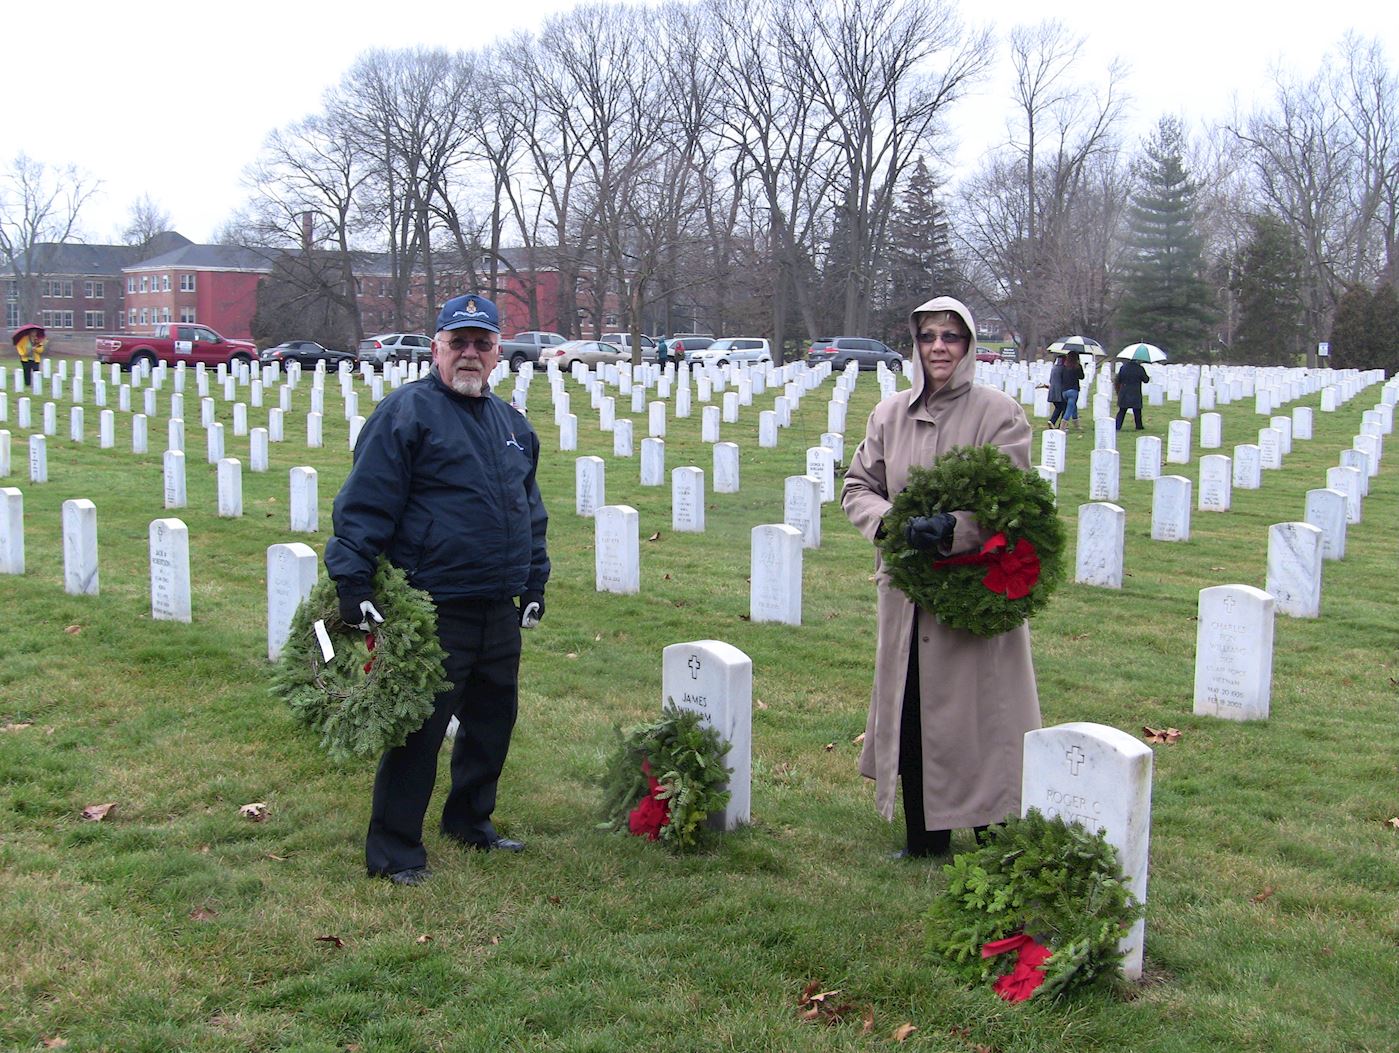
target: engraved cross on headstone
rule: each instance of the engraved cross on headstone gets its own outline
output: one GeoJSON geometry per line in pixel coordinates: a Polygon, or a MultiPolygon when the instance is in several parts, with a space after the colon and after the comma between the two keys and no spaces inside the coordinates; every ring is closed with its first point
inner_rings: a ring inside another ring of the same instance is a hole
{"type": "Polygon", "coordinates": [[[1086,758],[1079,746],[1075,745],[1065,751],[1065,756],[1070,768],[1070,772],[1072,776],[1077,776],[1079,773],[1078,769],[1086,758]]]}
{"type": "Polygon", "coordinates": [[[698,672],[701,667],[701,663],[697,654],[691,654],[688,660],[687,665],[690,670],[691,680],[698,680],[698,672]]]}

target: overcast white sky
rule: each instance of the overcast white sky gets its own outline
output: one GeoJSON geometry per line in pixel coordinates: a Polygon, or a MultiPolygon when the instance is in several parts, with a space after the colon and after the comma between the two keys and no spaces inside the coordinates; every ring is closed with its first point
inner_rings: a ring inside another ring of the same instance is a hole
{"type": "MultiPolygon", "coordinates": [[[[310,114],[359,53],[372,47],[475,47],[516,29],[534,29],[550,14],[573,6],[572,0],[511,0],[505,4],[336,0],[244,0],[234,3],[145,0],[138,5],[74,0],[67,3],[10,4],[3,18],[8,42],[24,41],[33,78],[12,70],[0,135],[0,159],[5,163],[20,151],[55,164],[74,163],[101,181],[101,191],[84,212],[87,241],[115,241],[132,201],[148,192],[171,214],[175,228],[195,241],[208,241],[244,198],[242,167],[255,157],[267,132],[310,114]]],[[[1309,77],[1347,29],[1383,40],[1391,68],[1399,67],[1399,14],[1393,0],[1275,0],[1191,0],[1146,4],[1109,0],[1001,0],[988,6],[961,1],[964,19],[974,23],[989,17],[1001,36],[1014,24],[1056,16],[1088,39],[1086,77],[1119,56],[1131,66],[1126,87],[1134,98],[1132,131],[1144,134],[1164,112],[1178,114],[1190,125],[1227,116],[1236,102],[1244,112],[1270,95],[1269,72],[1275,64],[1309,77]]],[[[950,115],[964,146],[956,156],[969,162],[1001,137],[1008,109],[1004,69],[950,115]]]]}

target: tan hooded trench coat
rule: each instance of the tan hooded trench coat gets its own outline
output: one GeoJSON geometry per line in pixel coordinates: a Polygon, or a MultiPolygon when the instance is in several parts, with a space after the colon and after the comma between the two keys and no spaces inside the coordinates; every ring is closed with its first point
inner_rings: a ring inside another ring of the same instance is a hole
{"type": "MultiPolygon", "coordinates": [[[[994,823],[1019,812],[1023,734],[1041,726],[1028,623],[992,638],[941,626],[926,609],[917,617],[921,698],[924,812],[927,830],[957,829],[994,823]]],[[[1001,391],[974,385],[976,327],[970,310],[958,300],[942,296],[922,304],[909,318],[932,311],[953,311],[962,317],[972,335],[971,345],[942,389],[925,396],[926,379],[919,353],[912,355],[912,389],[880,402],[869,417],[866,436],[854,452],[842,493],[843,509],[856,528],[872,542],[894,496],[906,486],[911,466],[928,466],[940,454],[955,446],[994,444],[1022,468],[1029,468],[1032,430],[1019,404],[1001,391]]],[[[862,775],[876,781],[877,808],[884,817],[892,820],[897,789],[901,717],[915,609],[904,593],[891,585],[881,563],[877,563],[877,639],[874,685],[859,768],[862,775]]],[[[958,511],[950,556],[978,550],[989,535],[967,512],[958,511]]]]}

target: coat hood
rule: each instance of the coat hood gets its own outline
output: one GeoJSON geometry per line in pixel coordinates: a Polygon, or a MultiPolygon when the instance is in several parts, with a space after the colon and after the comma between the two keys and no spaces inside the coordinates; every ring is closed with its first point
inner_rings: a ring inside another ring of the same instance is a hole
{"type": "Polygon", "coordinates": [[[952,297],[943,296],[931,299],[915,308],[909,315],[909,327],[914,339],[914,348],[911,361],[913,398],[914,406],[925,402],[927,379],[917,341],[917,317],[922,314],[934,312],[952,312],[962,318],[970,333],[966,353],[956,366],[947,383],[928,398],[938,401],[957,398],[972,386],[975,375],[975,344],[977,331],[972,312],[964,303],[952,297]]]}

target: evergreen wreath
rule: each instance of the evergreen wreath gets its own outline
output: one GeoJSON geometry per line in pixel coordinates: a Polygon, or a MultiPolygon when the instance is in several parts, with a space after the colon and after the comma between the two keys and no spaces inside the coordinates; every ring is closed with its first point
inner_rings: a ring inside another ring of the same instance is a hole
{"type": "Polygon", "coordinates": [[[939,456],[930,468],[912,467],[907,487],[893,498],[892,507],[884,518],[885,536],[878,542],[891,582],[919,606],[931,611],[943,625],[990,637],[1011,630],[1044,606],[1063,578],[1064,532],[1050,485],[1033,471],[1022,470],[994,445],[956,447],[939,456]],[[904,531],[909,518],[959,510],[970,512],[991,537],[979,553],[944,559],[909,546],[904,531]]]}
{"type": "Polygon", "coordinates": [[[1145,912],[1128,889],[1113,847],[1100,835],[1032,809],[1024,816],[989,828],[984,844],[975,851],[959,854],[944,869],[950,880],[947,888],[924,914],[928,948],[970,984],[994,979],[997,992],[1008,999],[1056,997],[1072,989],[1113,981],[1122,957],[1118,945],[1125,932],[1145,912]],[[1001,952],[1020,949],[1018,965],[1001,952]]]}
{"type": "Polygon", "coordinates": [[[432,715],[434,695],[450,686],[442,668],[445,655],[438,640],[436,610],[427,594],[410,586],[404,573],[381,558],[371,582],[376,605],[385,620],[369,634],[345,624],[340,617],[335,582],[322,578],[295,612],[287,641],[273,673],[272,691],[289,705],[296,719],[320,735],[320,745],[337,761],[377,757],[387,749],[399,746],[432,715]],[[317,620],[323,621],[334,650],[333,660],[325,662],[313,628],[317,620]]]}
{"type": "Polygon", "coordinates": [[[602,778],[602,829],[625,830],[680,850],[696,845],[706,819],[729,804],[730,792],[723,788],[732,772],[723,762],[729,748],[714,727],[703,724],[699,713],[679,709],[669,699],[659,720],[618,731],[619,741],[602,778]]]}

